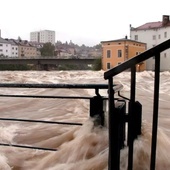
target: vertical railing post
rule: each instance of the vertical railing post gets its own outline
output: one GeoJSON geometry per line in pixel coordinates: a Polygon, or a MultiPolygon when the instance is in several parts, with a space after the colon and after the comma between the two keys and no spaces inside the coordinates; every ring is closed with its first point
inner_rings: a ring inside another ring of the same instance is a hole
{"type": "Polygon", "coordinates": [[[133,168],[133,143],[134,139],[133,126],[133,115],[134,111],[135,95],[136,79],[136,66],[132,66],[134,67],[131,67],[131,87],[130,96],[129,111],[129,115],[128,130],[128,143],[129,147],[128,158],[128,170],[132,170],[133,168]]]}
{"type": "Polygon", "coordinates": [[[117,114],[116,113],[115,105],[114,100],[113,80],[113,78],[112,77],[110,78],[109,79],[109,112],[108,120],[109,124],[109,151],[108,168],[110,170],[119,170],[120,164],[120,153],[119,140],[118,127],[119,129],[117,122],[118,124],[119,119],[117,114]]]}
{"type": "Polygon", "coordinates": [[[152,131],[152,142],[151,151],[151,155],[150,170],[155,170],[156,151],[157,137],[157,132],[158,120],[158,116],[159,100],[159,89],[160,73],[160,53],[159,53],[155,55],[155,72],[154,89],[154,98],[153,103],[154,101],[153,106],[153,114],[152,131]]]}
{"type": "Polygon", "coordinates": [[[96,124],[94,125],[100,126],[98,125],[104,126],[105,120],[104,114],[105,112],[105,102],[101,96],[94,96],[94,97],[90,99],[90,117],[96,118],[94,122],[96,124]]]}

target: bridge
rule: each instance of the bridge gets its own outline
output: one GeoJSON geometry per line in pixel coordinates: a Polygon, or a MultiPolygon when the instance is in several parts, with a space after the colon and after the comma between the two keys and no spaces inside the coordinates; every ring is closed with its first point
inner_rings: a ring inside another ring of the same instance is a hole
{"type": "Polygon", "coordinates": [[[33,57],[29,58],[25,57],[26,58],[0,58],[0,65],[11,64],[23,65],[27,64],[31,64],[36,66],[36,69],[41,70],[48,70],[53,66],[57,67],[67,65],[67,66],[70,65],[75,66],[75,68],[87,69],[89,67],[87,66],[92,66],[97,58],[87,58],[89,59],[82,58],[84,59],[70,58],[66,59],[53,57],[42,57],[36,58],[38,57],[33,57]]]}
{"type": "Polygon", "coordinates": [[[34,57],[30,57],[32,58],[0,58],[0,64],[33,64],[38,65],[38,64],[42,65],[47,64],[54,64],[58,65],[67,64],[84,64],[82,65],[94,64],[94,62],[96,59],[97,58],[79,59],[71,58],[65,59],[53,57],[38,57],[40,58],[34,57]]]}

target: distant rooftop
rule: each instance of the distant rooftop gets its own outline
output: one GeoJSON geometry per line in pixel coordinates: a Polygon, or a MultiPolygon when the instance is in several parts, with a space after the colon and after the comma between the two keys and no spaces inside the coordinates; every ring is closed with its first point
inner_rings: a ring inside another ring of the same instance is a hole
{"type": "Polygon", "coordinates": [[[139,43],[146,44],[146,43],[141,42],[129,39],[126,37],[124,38],[114,40],[102,41],[100,42],[103,43],[115,42],[126,41],[139,43]]]}
{"type": "Polygon", "coordinates": [[[164,27],[170,26],[170,19],[168,15],[163,15],[162,20],[162,21],[153,22],[149,22],[144,24],[140,26],[135,28],[131,27],[131,30],[145,30],[152,29],[156,29],[164,27]]]}
{"type": "Polygon", "coordinates": [[[0,43],[4,43],[9,44],[9,42],[4,39],[0,37],[0,43]]]}

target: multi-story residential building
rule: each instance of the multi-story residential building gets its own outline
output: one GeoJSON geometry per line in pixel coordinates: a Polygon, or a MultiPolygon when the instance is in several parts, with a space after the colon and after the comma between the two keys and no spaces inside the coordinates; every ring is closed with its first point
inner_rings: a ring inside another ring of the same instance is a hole
{"type": "MultiPolygon", "coordinates": [[[[163,15],[162,20],[163,21],[153,22],[149,22],[144,24],[140,26],[135,28],[130,25],[130,38],[133,40],[139,41],[143,42],[147,44],[147,49],[149,49],[165,41],[170,38],[170,19],[168,15],[163,15]]],[[[161,53],[161,63],[160,67],[161,71],[170,70],[170,49],[167,50],[161,53]]],[[[154,56],[153,58],[147,60],[146,63],[146,69],[149,70],[154,70],[155,62],[154,56]]]]}
{"type": "Polygon", "coordinates": [[[35,32],[31,32],[30,35],[30,41],[33,42],[38,42],[39,44],[40,40],[40,32],[36,31],[35,32]]]}
{"type": "Polygon", "coordinates": [[[34,46],[30,44],[27,40],[13,40],[14,42],[18,44],[18,57],[23,58],[37,57],[40,56],[40,53],[38,49],[34,46]]]}
{"type": "MultiPolygon", "coordinates": [[[[127,39],[127,37],[123,38],[118,40],[104,41],[101,42],[102,46],[102,68],[103,70],[107,70],[112,68],[137,55],[145,51],[146,49],[146,44],[144,43],[133,40],[127,39]]],[[[142,62],[136,66],[137,70],[137,71],[141,71],[145,70],[145,62],[142,62]]]]}
{"type": "Polygon", "coordinates": [[[16,43],[11,39],[4,39],[7,40],[11,45],[11,57],[18,57],[18,44],[16,43]]]}
{"type": "Polygon", "coordinates": [[[41,52],[40,51],[44,44],[44,43],[33,42],[29,42],[29,44],[37,49],[37,55],[35,56],[41,56],[41,52]]]}
{"type": "Polygon", "coordinates": [[[4,39],[0,37],[0,54],[1,56],[10,57],[18,57],[18,45],[14,42],[7,39],[4,39]]]}
{"type": "Polygon", "coordinates": [[[43,30],[41,31],[31,32],[30,35],[30,41],[44,43],[51,42],[49,43],[55,44],[55,31],[47,30],[43,30]]]}

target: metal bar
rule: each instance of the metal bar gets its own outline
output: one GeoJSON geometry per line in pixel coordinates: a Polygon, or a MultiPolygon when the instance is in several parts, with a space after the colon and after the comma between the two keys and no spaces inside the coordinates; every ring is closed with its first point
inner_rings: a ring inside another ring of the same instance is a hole
{"type": "Polygon", "coordinates": [[[124,99],[129,101],[130,99],[121,95],[119,90],[118,92],[118,96],[124,99]]]}
{"type": "MultiPolygon", "coordinates": [[[[81,88],[86,89],[108,89],[108,84],[22,84],[16,83],[18,84],[14,83],[16,84],[10,83],[2,83],[1,82],[0,87],[4,87],[19,88],[72,88],[83,89],[81,88]]],[[[116,86],[118,85],[114,85],[112,86],[116,86]]]]}
{"type": "Polygon", "coordinates": [[[109,151],[108,168],[110,170],[119,170],[119,168],[120,158],[118,153],[120,153],[119,146],[118,134],[117,129],[118,128],[116,120],[116,112],[114,100],[114,91],[112,87],[113,87],[113,80],[111,77],[109,80],[109,121],[109,151]]]}
{"type": "Polygon", "coordinates": [[[83,123],[78,123],[64,122],[59,122],[51,121],[37,120],[31,120],[23,119],[19,119],[15,118],[17,119],[13,118],[0,118],[0,122],[1,120],[6,121],[12,121],[27,122],[40,123],[53,124],[57,124],[72,125],[76,125],[81,126],[82,124],[83,123]]]}
{"type": "Polygon", "coordinates": [[[90,99],[93,97],[86,97],[72,96],[46,96],[32,95],[8,95],[0,94],[0,97],[12,97],[27,98],[47,98],[45,99],[52,98],[67,99],[90,99]]]}
{"type": "Polygon", "coordinates": [[[157,138],[157,134],[158,118],[159,101],[159,89],[160,73],[160,53],[157,53],[155,56],[155,74],[154,89],[154,93],[153,114],[152,133],[152,142],[151,151],[151,155],[150,170],[155,170],[156,151],[157,138]]]}
{"type": "Polygon", "coordinates": [[[128,130],[128,143],[129,147],[128,158],[128,170],[132,170],[133,168],[133,143],[134,139],[133,136],[134,138],[133,133],[133,109],[135,108],[133,108],[135,101],[135,95],[136,79],[136,66],[133,66],[131,69],[131,87],[130,96],[129,111],[129,115],[128,130]]]}
{"type": "Polygon", "coordinates": [[[24,145],[20,145],[10,144],[0,143],[0,146],[5,146],[16,147],[20,148],[33,149],[41,150],[52,151],[57,151],[57,149],[46,148],[38,147],[28,146],[24,145]]]}

